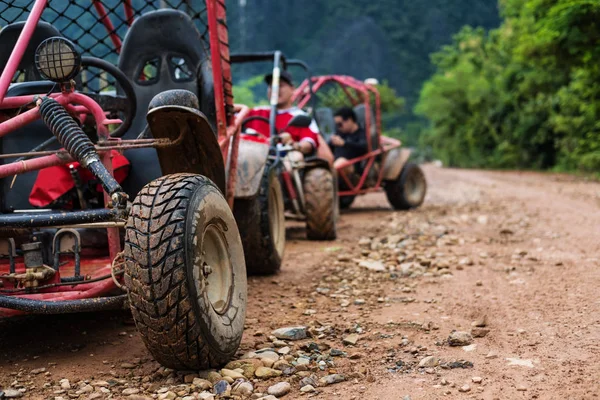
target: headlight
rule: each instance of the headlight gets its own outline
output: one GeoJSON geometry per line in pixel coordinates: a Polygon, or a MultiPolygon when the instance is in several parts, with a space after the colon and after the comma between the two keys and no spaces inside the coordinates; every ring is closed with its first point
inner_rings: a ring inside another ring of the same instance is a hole
{"type": "Polygon", "coordinates": [[[80,69],[81,63],[81,57],[74,44],[70,41],[61,37],[53,37],[43,41],[37,48],[35,54],[35,64],[37,69],[44,78],[55,82],[67,82],[76,76],[80,69]]]}

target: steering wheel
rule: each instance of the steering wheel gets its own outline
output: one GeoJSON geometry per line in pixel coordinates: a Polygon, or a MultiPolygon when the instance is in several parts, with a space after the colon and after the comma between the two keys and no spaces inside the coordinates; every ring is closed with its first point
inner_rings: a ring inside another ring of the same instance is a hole
{"type": "Polygon", "coordinates": [[[246,124],[253,121],[257,120],[270,124],[270,120],[268,118],[260,116],[252,116],[247,118],[242,121],[242,132],[244,129],[246,124]]]}
{"type": "Polygon", "coordinates": [[[137,100],[134,88],[130,81],[124,73],[112,64],[96,57],[82,57],[82,71],[89,67],[102,71],[101,73],[96,73],[91,77],[85,77],[87,81],[82,82],[84,88],[83,93],[98,103],[104,111],[121,117],[122,123],[118,128],[110,133],[110,137],[121,137],[128,131],[132,124],[136,114],[137,108],[137,100]],[[97,80],[99,85],[108,78],[101,76],[103,71],[114,78],[114,93],[109,93],[105,90],[110,85],[105,83],[105,87],[95,92],[89,92],[90,89],[88,81],[97,80]],[[125,95],[120,95],[117,91],[117,84],[125,95]]]}

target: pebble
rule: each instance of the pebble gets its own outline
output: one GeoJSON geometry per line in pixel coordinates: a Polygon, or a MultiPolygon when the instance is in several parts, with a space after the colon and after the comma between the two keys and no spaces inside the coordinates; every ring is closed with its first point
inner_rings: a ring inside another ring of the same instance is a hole
{"type": "Polygon", "coordinates": [[[173,400],[177,398],[177,394],[171,391],[168,391],[168,392],[161,394],[158,396],[158,400],[173,400]]]}
{"type": "Polygon", "coordinates": [[[473,383],[477,383],[477,384],[481,383],[483,379],[480,377],[472,377],[472,381],[473,383]]]}
{"type": "Polygon", "coordinates": [[[30,372],[32,375],[36,375],[46,372],[46,368],[37,368],[39,369],[35,369],[30,372]]]}
{"type": "Polygon", "coordinates": [[[307,327],[303,326],[297,326],[295,327],[288,327],[280,328],[272,332],[273,336],[274,336],[278,339],[285,340],[300,340],[308,338],[307,331],[307,327]]]}
{"type": "Polygon", "coordinates": [[[195,386],[202,390],[206,390],[212,388],[212,383],[207,380],[199,378],[195,378],[192,383],[195,386]]]}
{"type": "Polygon", "coordinates": [[[289,354],[291,350],[290,347],[287,346],[279,349],[278,349],[277,353],[282,354],[280,355],[285,355],[289,354]]]}
{"type": "Polygon", "coordinates": [[[4,397],[7,398],[19,398],[23,396],[23,393],[17,390],[8,388],[9,389],[4,389],[4,397]]]}
{"type": "Polygon", "coordinates": [[[224,377],[230,377],[234,379],[245,379],[244,375],[241,373],[234,370],[226,369],[222,369],[220,372],[220,374],[224,377]]]}
{"type": "Polygon", "coordinates": [[[473,338],[470,333],[462,331],[454,331],[452,332],[451,332],[448,338],[448,344],[451,346],[466,346],[471,344],[473,340],[473,338]]]}
{"type": "Polygon", "coordinates": [[[278,398],[272,395],[266,395],[268,396],[261,397],[257,400],[278,400],[278,398]]]}
{"type": "Polygon", "coordinates": [[[201,400],[214,400],[215,398],[214,394],[211,393],[206,391],[202,391],[198,396],[198,399],[201,400]]]}
{"type": "Polygon", "coordinates": [[[439,359],[433,356],[429,356],[424,358],[419,362],[418,367],[423,368],[428,368],[435,367],[440,364],[439,363],[439,359]]]}
{"type": "Polygon", "coordinates": [[[343,375],[337,374],[332,374],[324,377],[320,379],[319,380],[320,383],[325,386],[338,383],[345,381],[345,377],[343,375]]]}
{"type": "Polygon", "coordinates": [[[317,387],[318,385],[318,378],[315,374],[308,376],[301,379],[300,383],[300,387],[310,386],[317,387]]]}
{"type": "Polygon", "coordinates": [[[290,392],[291,388],[291,385],[287,382],[281,382],[271,386],[267,389],[267,393],[270,395],[276,396],[277,397],[281,397],[285,395],[290,392]]]}
{"type": "Polygon", "coordinates": [[[490,331],[490,329],[489,328],[473,327],[471,330],[471,335],[475,338],[482,338],[486,336],[490,331]]]}
{"type": "Polygon", "coordinates": [[[280,376],[282,373],[282,371],[276,370],[266,367],[260,367],[256,369],[255,374],[256,377],[266,379],[280,376]]]}
{"type": "Polygon", "coordinates": [[[302,386],[300,390],[302,393],[315,392],[316,390],[314,386],[310,385],[304,385],[306,386],[302,386]]]}
{"type": "Polygon", "coordinates": [[[134,364],[128,363],[122,363],[121,366],[121,368],[126,369],[134,369],[136,366],[134,364]]]}
{"type": "Polygon", "coordinates": [[[237,381],[232,387],[232,394],[237,395],[243,396],[247,396],[251,395],[254,390],[253,384],[249,382],[245,382],[237,381]]]}
{"type": "Polygon", "coordinates": [[[373,260],[364,260],[359,262],[359,266],[362,267],[366,268],[369,270],[377,272],[385,272],[386,270],[385,266],[381,261],[373,260]]]}
{"type": "Polygon", "coordinates": [[[231,392],[231,388],[230,384],[226,381],[225,380],[221,380],[214,384],[213,390],[216,395],[229,396],[231,392]]]}
{"type": "Polygon", "coordinates": [[[460,391],[458,392],[469,392],[471,390],[470,386],[465,384],[466,385],[461,386],[458,390],[460,391]]]}
{"type": "Polygon", "coordinates": [[[124,389],[122,392],[123,395],[130,395],[137,394],[141,391],[139,389],[135,388],[127,388],[128,389],[124,389]]]}
{"type": "Polygon", "coordinates": [[[523,366],[531,368],[534,368],[533,361],[529,359],[508,358],[507,358],[505,359],[510,363],[507,365],[511,366],[514,365],[519,366],[523,366]]]}
{"type": "Polygon", "coordinates": [[[343,340],[343,344],[348,345],[356,345],[357,341],[358,343],[359,338],[358,334],[353,334],[346,336],[343,340]]]}
{"type": "Polygon", "coordinates": [[[67,379],[61,379],[59,383],[60,383],[60,387],[65,390],[67,390],[71,389],[70,381],[67,379]]]}
{"type": "Polygon", "coordinates": [[[527,391],[527,387],[523,386],[524,385],[520,385],[518,386],[517,387],[517,391],[527,391]]]}

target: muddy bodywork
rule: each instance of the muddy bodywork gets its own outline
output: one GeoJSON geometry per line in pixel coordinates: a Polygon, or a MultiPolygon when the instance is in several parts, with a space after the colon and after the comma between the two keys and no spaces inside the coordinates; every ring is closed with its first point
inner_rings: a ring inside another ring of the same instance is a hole
{"type": "Polygon", "coordinates": [[[246,135],[242,135],[239,148],[237,175],[235,191],[235,199],[245,199],[253,197],[257,195],[266,166],[269,153],[269,145],[267,140],[260,141],[245,138],[246,135]]]}
{"type": "Polygon", "coordinates": [[[382,165],[383,181],[392,181],[398,179],[403,168],[406,164],[412,152],[408,149],[402,148],[396,148],[389,151],[386,155],[382,165]]]}
{"type": "Polygon", "coordinates": [[[147,119],[152,137],[159,139],[169,139],[173,145],[157,148],[158,157],[163,174],[186,173],[200,174],[209,177],[225,194],[226,190],[225,171],[223,159],[217,138],[206,116],[198,110],[198,98],[192,93],[185,90],[171,90],[156,95],[150,103],[147,119]]]}

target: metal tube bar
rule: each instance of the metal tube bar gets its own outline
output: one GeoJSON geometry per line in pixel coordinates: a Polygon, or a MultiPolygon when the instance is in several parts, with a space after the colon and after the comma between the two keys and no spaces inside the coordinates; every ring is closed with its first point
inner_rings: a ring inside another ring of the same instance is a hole
{"type": "Polygon", "coordinates": [[[47,0],[36,0],[28,18],[13,50],[5,68],[0,78],[0,104],[2,103],[6,95],[11,82],[16,72],[36,27],[47,4],[47,0]]]}
{"type": "Polygon", "coordinates": [[[62,314],[82,312],[89,312],[113,309],[117,309],[123,306],[124,302],[127,298],[127,294],[110,297],[74,300],[56,301],[46,301],[15,297],[16,296],[0,296],[0,308],[10,309],[28,313],[43,314],[62,314]]]}
{"type": "Polygon", "coordinates": [[[97,209],[93,210],[88,210],[64,212],[24,213],[0,214],[0,228],[32,228],[51,227],[67,225],[68,226],[86,223],[94,223],[110,221],[116,221],[126,218],[124,210],[116,209],[97,209]]]}

